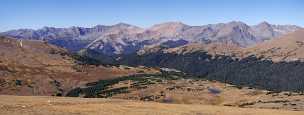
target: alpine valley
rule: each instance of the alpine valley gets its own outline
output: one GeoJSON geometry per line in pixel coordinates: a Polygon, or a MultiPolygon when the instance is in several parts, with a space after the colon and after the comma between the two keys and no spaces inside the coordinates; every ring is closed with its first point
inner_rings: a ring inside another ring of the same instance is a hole
{"type": "MultiPolygon", "coordinates": [[[[282,114],[291,112],[301,115],[297,111],[304,111],[304,76],[304,28],[294,25],[276,25],[263,22],[256,25],[248,25],[239,21],[196,26],[192,26],[178,22],[168,22],[154,25],[148,28],[144,28],[124,23],[120,23],[113,25],[97,25],[91,28],[83,27],[71,27],[67,28],[45,27],[38,29],[22,29],[12,30],[0,33],[0,92],[1,96],[0,107],[0,113],[13,114],[16,107],[10,103],[23,104],[23,98],[29,99],[33,97],[15,97],[18,102],[11,99],[5,100],[5,95],[40,96],[66,96],[62,98],[53,97],[57,101],[48,105],[42,104],[45,97],[36,97],[33,105],[28,106],[28,114],[39,114],[36,108],[46,111],[53,111],[46,106],[53,106],[60,113],[69,114],[74,113],[73,109],[59,107],[60,103],[67,105],[71,104],[77,108],[85,108],[92,107],[88,110],[97,111],[102,110],[96,106],[97,103],[110,104],[106,106],[109,111],[100,111],[105,113],[118,112],[122,114],[132,107],[141,108],[140,101],[147,101],[160,102],[146,104],[148,109],[158,103],[157,107],[188,108],[187,113],[191,114],[202,105],[215,109],[218,107],[214,115],[218,112],[222,114],[228,110],[234,115],[236,110],[242,113],[273,113],[282,114]],[[195,105],[163,105],[160,103],[189,104],[196,104],[197,108],[191,108],[195,105]],[[75,98],[69,97],[102,98],[109,98],[112,100],[102,100],[75,98]],[[122,111],[111,111],[111,107],[114,108],[119,105],[122,111]],[[278,109],[287,110],[282,112],[268,109],[278,109]],[[256,111],[248,108],[264,108],[256,111]],[[243,108],[239,110],[232,107],[240,107],[243,108]],[[119,103],[129,103],[121,105],[114,103],[119,103]],[[227,108],[222,106],[232,106],[227,108]],[[88,106],[79,106],[83,104],[88,106]]],[[[163,108],[155,108],[163,114],[171,111],[160,111],[163,108]]],[[[146,113],[154,110],[146,109],[146,113]]],[[[90,112],[86,109],[84,113],[90,112]]]]}

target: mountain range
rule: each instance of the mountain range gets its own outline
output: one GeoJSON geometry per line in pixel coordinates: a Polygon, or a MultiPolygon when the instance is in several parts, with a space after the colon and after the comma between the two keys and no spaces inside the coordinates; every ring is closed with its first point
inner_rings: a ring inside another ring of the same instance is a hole
{"type": "MultiPolygon", "coordinates": [[[[85,71],[93,72],[87,75],[85,72],[77,72],[77,65],[68,54],[75,52],[83,62],[84,66],[80,66],[80,68],[89,68],[85,65],[98,65],[102,64],[109,65],[124,65],[136,67],[169,68],[175,69],[191,75],[205,78],[211,80],[216,80],[229,83],[240,86],[244,85],[252,87],[274,90],[302,91],[303,87],[302,75],[304,71],[303,54],[302,55],[304,40],[302,36],[304,32],[301,27],[290,25],[273,25],[263,22],[257,25],[249,26],[245,23],[233,21],[228,23],[211,24],[200,26],[191,26],[178,22],[169,22],[155,25],[145,29],[127,24],[121,23],[110,26],[99,25],[92,28],[75,27],[67,28],[60,28],[46,27],[38,30],[24,29],[10,31],[1,33],[1,35],[12,37],[14,45],[23,40],[27,43],[27,40],[38,40],[40,44],[46,44],[41,47],[26,45],[21,50],[19,60],[12,60],[12,65],[22,65],[26,64],[31,67],[42,63],[41,67],[52,67],[53,71],[57,69],[64,72],[57,72],[58,76],[63,73],[68,76],[88,76],[84,79],[90,78],[95,80],[100,77],[98,71],[104,72],[96,67],[85,71]],[[52,51],[42,50],[51,46],[48,43],[59,46],[68,50],[58,54],[56,50],[52,51]],[[41,55],[51,55],[43,58],[50,61],[40,62],[35,58],[21,58],[22,57],[35,57],[40,58],[37,53],[41,53],[41,55]],[[64,66],[53,67],[52,63],[46,63],[53,60],[56,64],[63,60],[62,63],[71,62],[64,66]],[[52,58],[53,54],[60,55],[64,56],[59,59],[52,58]],[[29,61],[18,62],[25,59],[29,61]],[[29,47],[29,51],[23,50],[29,47]]],[[[4,55],[8,55],[8,48],[4,46],[4,55]]],[[[11,48],[20,49],[18,45],[11,48]]],[[[18,56],[17,53],[11,53],[15,55],[10,57],[18,56]]],[[[64,92],[71,87],[67,88],[63,88],[64,92]]],[[[16,58],[4,58],[8,60],[16,58]]],[[[18,52],[13,49],[12,52],[18,52]]],[[[5,60],[2,62],[10,62],[5,60]]]]}
{"type": "Polygon", "coordinates": [[[123,23],[121,23],[109,26],[102,25],[98,25],[91,28],[77,27],[64,28],[46,27],[37,30],[29,29],[23,29],[13,30],[1,33],[0,34],[1,35],[13,37],[18,39],[43,40],[55,45],[65,48],[73,52],[77,52],[83,49],[88,49],[109,56],[124,54],[131,54],[156,46],[164,46],[172,48],[192,44],[206,44],[213,43],[230,44],[242,48],[251,46],[264,41],[279,37],[288,33],[293,32],[301,28],[301,27],[293,25],[273,25],[266,22],[262,22],[256,25],[250,26],[242,22],[236,21],[225,23],[211,24],[199,26],[192,26],[184,24],[180,22],[168,22],[154,25],[148,28],[143,28],[123,23]]]}
{"type": "Polygon", "coordinates": [[[201,26],[191,26],[176,22],[171,22],[157,25],[146,29],[121,23],[113,26],[97,26],[90,28],[73,27],[69,28],[55,28],[47,27],[36,30],[28,30],[24,29],[5,32],[0,37],[0,94],[17,95],[49,95],[58,96],[114,98],[156,101],[161,102],[168,98],[161,92],[175,92],[170,94],[174,103],[185,102],[189,99],[198,104],[210,102],[208,97],[210,90],[220,91],[231,105],[249,106],[263,104],[260,98],[253,98],[253,105],[249,104],[252,100],[243,101],[249,96],[265,97],[276,101],[270,101],[283,107],[295,110],[303,110],[302,106],[294,106],[301,105],[301,101],[291,98],[293,94],[303,95],[304,85],[304,57],[303,53],[304,39],[304,31],[301,27],[284,25],[272,25],[265,22],[253,26],[249,26],[241,22],[234,22],[201,26]],[[270,90],[261,94],[244,93],[253,89],[257,91],[270,90]],[[230,95],[244,98],[239,98],[231,104],[230,95]],[[286,97],[276,96],[270,92],[281,92],[286,97]],[[220,81],[221,88],[210,89],[210,87],[217,87],[220,81]],[[206,87],[203,91],[200,86],[210,84],[206,87]],[[239,89],[232,92],[230,88],[239,89]],[[278,99],[283,101],[278,103],[278,99]],[[294,92],[292,94],[285,92],[294,92]]]}

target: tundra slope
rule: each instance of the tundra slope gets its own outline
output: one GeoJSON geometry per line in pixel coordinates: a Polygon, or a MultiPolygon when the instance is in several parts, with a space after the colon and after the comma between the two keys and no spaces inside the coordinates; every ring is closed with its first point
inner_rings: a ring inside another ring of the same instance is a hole
{"type": "Polygon", "coordinates": [[[80,86],[86,83],[102,79],[108,79],[118,77],[124,75],[137,74],[140,72],[157,72],[157,71],[145,69],[146,68],[134,68],[124,69],[127,67],[119,67],[87,65],[83,65],[78,63],[65,49],[57,47],[58,46],[51,45],[46,42],[31,40],[25,40],[19,41],[13,38],[4,37],[0,37],[0,94],[23,95],[63,95],[76,86],[80,86]]]}

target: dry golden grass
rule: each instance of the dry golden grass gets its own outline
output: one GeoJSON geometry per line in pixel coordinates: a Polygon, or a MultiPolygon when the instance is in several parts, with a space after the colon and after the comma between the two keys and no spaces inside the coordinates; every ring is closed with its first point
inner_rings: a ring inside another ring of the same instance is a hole
{"type": "Polygon", "coordinates": [[[131,101],[114,99],[80,98],[54,97],[44,97],[22,96],[14,96],[2,95],[0,98],[0,114],[3,115],[41,115],[39,114],[48,115],[111,115],[303,115],[304,112],[294,111],[273,110],[267,109],[257,109],[241,108],[220,106],[204,105],[197,105],[175,104],[167,104],[151,102],[147,102],[131,101]]]}

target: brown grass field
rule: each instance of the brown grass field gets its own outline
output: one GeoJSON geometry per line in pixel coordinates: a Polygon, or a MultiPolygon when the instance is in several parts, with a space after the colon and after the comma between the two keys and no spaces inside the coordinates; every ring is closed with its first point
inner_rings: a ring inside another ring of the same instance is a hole
{"type": "Polygon", "coordinates": [[[168,104],[152,102],[145,102],[125,100],[115,99],[88,98],[75,98],[61,97],[35,96],[20,96],[0,95],[0,115],[303,115],[304,113],[299,111],[294,111],[267,109],[240,108],[234,107],[217,106],[209,105],[198,105],[176,104],[168,104]]]}

